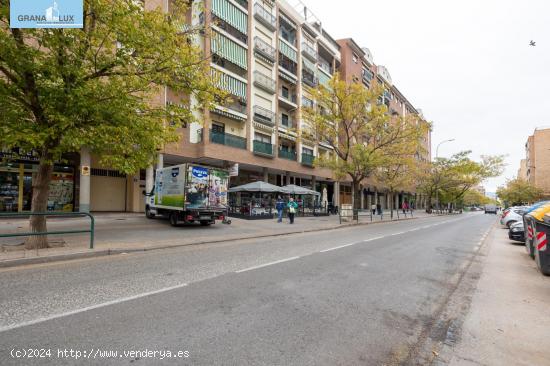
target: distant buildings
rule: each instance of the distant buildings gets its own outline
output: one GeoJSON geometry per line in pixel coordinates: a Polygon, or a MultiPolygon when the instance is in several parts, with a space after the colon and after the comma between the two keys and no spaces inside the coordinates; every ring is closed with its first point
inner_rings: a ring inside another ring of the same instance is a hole
{"type": "Polygon", "coordinates": [[[537,128],[530,137],[529,136],[525,145],[526,158],[521,160],[518,172],[518,178],[522,178],[528,181],[536,187],[542,189],[546,197],[550,197],[550,128],[537,128]]]}

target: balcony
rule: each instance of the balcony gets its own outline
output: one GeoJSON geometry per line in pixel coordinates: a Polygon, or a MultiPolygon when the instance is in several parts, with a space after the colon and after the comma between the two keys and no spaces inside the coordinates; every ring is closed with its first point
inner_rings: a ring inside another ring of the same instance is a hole
{"type": "Polygon", "coordinates": [[[302,50],[302,55],[308,58],[313,62],[316,62],[318,57],[317,53],[313,47],[307,43],[306,42],[302,42],[302,47],[301,52],[302,50]]]}
{"type": "Polygon", "coordinates": [[[257,2],[254,6],[254,16],[256,19],[270,30],[272,31],[272,32],[276,30],[276,17],[273,15],[262,6],[258,3],[257,2]]]}
{"type": "Polygon", "coordinates": [[[289,129],[296,127],[296,125],[291,117],[283,117],[282,115],[280,116],[279,117],[279,127],[281,127],[289,129]]]}
{"type": "Polygon", "coordinates": [[[263,141],[254,140],[253,143],[253,152],[256,154],[271,157],[273,157],[273,146],[271,143],[261,142],[263,141]]]}
{"type": "Polygon", "coordinates": [[[254,112],[253,119],[256,121],[268,126],[274,126],[275,124],[275,114],[271,111],[267,109],[260,106],[254,106],[253,111],[254,112]]]}
{"type": "Polygon", "coordinates": [[[279,64],[283,69],[290,73],[294,75],[297,75],[297,64],[289,59],[284,55],[280,52],[279,64]]]}
{"type": "Polygon", "coordinates": [[[323,71],[330,75],[332,75],[331,67],[329,63],[324,60],[320,59],[319,60],[318,67],[323,71]]]}
{"type": "Polygon", "coordinates": [[[235,0],[235,2],[236,2],[242,7],[246,10],[248,9],[248,1],[246,0],[235,0]]]}
{"type": "Polygon", "coordinates": [[[255,53],[261,56],[268,61],[272,63],[276,62],[275,61],[276,53],[276,49],[266,42],[257,36],[254,39],[254,49],[255,53]]]}
{"type": "Polygon", "coordinates": [[[297,108],[297,95],[292,93],[288,91],[281,90],[281,92],[279,95],[279,100],[283,106],[294,109],[297,108]]]}
{"type": "Polygon", "coordinates": [[[210,133],[210,141],[213,143],[220,144],[237,148],[242,149],[246,149],[246,139],[232,134],[216,132],[211,130],[210,133]]]}
{"type": "Polygon", "coordinates": [[[301,162],[304,165],[309,166],[313,166],[314,160],[315,159],[314,155],[306,154],[302,153],[301,162]]]}
{"type": "Polygon", "coordinates": [[[364,69],[363,68],[362,75],[362,80],[364,84],[368,87],[369,87],[371,82],[373,78],[373,74],[371,71],[364,69]]]}
{"type": "Polygon", "coordinates": [[[291,150],[281,149],[281,147],[278,151],[278,157],[284,159],[295,161],[297,160],[297,155],[295,150],[291,150]]]}
{"type": "Polygon", "coordinates": [[[315,87],[318,85],[319,81],[317,77],[308,73],[303,72],[302,75],[302,82],[309,86],[314,88],[315,87]]]}
{"type": "Polygon", "coordinates": [[[276,89],[276,82],[270,77],[258,71],[254,71],[254,85],[270,93],[270,94],[274,94],[276,89]]]}

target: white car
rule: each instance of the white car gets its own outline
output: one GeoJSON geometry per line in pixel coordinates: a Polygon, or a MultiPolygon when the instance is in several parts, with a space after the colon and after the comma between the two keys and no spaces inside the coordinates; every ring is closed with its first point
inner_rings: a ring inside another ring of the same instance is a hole
{"type": "Polygon", "coordinates": [[[517,207],[513,207],[503,213],[503,214],[500,221],[501,224],[506,226],[506,227],[510,228],[511,225],[517,222],[523,221],[523,215],[527,207],[521,206],[517,207]]]}

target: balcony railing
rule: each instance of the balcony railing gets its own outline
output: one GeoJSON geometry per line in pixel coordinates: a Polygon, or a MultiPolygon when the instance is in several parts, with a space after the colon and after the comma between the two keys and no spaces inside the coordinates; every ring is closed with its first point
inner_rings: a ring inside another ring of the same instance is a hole
{"type": "Polygon", "coordinates": [[[273,15],[262,6],[258,3],[257,2],[254,6],[254,16],[258,21],[264,25],[269,29],[274,32],[276,28],[276,17],[273,15]]]}
{"type": "Polygon", "coordinates": [[[272,62],[275,62],[276,50],[276,49],[266,42],[257,36],[254,39],[254,50],[260,55],[272,62]]]}
{"type": "Polygon", "coordinates": [[[292,61],[285,56],[281,53],[279,53],[280,57],[279,60],[279,64],[282,68],[295,75],[297,74],[297,64],[292,61]]]}
{"type": "Polygon", "coordinates": [[[245,9],[248,9],[248,1],[246,0],[234,0],[245,9]]]}
{"type": "Polygon", "coordinates": [[[254,140],[253,143],[253,152],[259,154],[264,155],[273,156],[273,146],[271,143],[261,142],[263,141],[254,140]]]}
{"type": "Polygon", "coordinates": [[[307,85],[311,87],[315,87],[318,85],[319,81],[317,77],[308,73],[303,72],[302,75],[302,81],[307,85]]]}
{"type": "Polygon", "coordinates": [[[291,150],[279,149],[278,153],[278,157],[281,158],[289,160],[296,161],[297,157],[296,151],[295,150],[291,150]]]}
{"type": "Polygon", "coordinates": [[[306,42],[302,42],[302,54],[306,57],[310,59],[311,61],[316,62],[317,60],[317,53],[313,47],[307,43],[306,42]]]}
{"type": "Polygon", "coordinates": [[[297,95],[295,94],[291,94],[290,92],[281,90],[280,97],[285,101],[289,103],[291,103],[295,105],[297,104],[297,95]]]}
{"type": "Polygon", "coordinates": [[[276,81],[267,75],[264,74],[258,71],[254,71],[254,85],[272,94],[274,94],[276,90],[276,81]]]}
{"type": "Polygon", "coordinates": [[[371,71],[364,69],[362,72],[362,78],[363,82],[364,82],[369,85],[373,78],[373,74],[371,71]]]}
{"type": "Polygon", "coordinates": [[[274,112],[260,106],[254,106],[253,111],[254,112],[253,119],[258,122],[262,123],[266,125],[273,126],[275,125],[275,116],[274,112]]]}
{"type": "Polygon", "coordinates": [[[331,75],[332,75],[331,67],[329,63],[321,59],[319,59],[319,63],[318,64],[321,69],[327,73],[331,75]]]}
{"type": "Polygon", "coordinates": [[[210,141],[214,143],[220,144],[233,147],[242,149],[246,149],[246,139],[239,136],[233,135],[231,134],[218,132],[211,130],[210,133],[210,141]]]}
{"type": "Polygon", "coordinates": [[[308,154],[306,154],[302,153],[301,162],[303,165],[312,166],[313,166],[314,159],[315,159],[314,155],[308,154]]]}

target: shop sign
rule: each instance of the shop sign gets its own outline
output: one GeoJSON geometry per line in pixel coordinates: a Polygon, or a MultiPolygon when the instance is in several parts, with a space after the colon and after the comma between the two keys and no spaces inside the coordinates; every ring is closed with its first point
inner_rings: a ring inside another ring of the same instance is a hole
{"type": "Polygon", "coordinates": [[[8,150],[10,149],[0,149],[0,158],[5,159],[17,160],[26,161],[39,161],[39,158],[37,152],[33,150],[27,152],[22,149],[16,149],[8,150]]]}
{"type": "Polygon", "coordinates": [[[192,168],[192,175],[197,178],[204,178],[208,177],[208,169],[206,168],[195,166],[193,167],[192,168]]]}
{"type": "Polygon", "coordinates": [[[238,176],[239,172],[239,165],[240,164],[236,163],[229,167],[229,176],[232,177],[238,176]]]}
{"type": "Polygon", "coordinates": [[[89,176],[90,174],[90,166],[89,166],[85,165],[87,166],[82,166],[81,171],[82,176],[89,176]]]}

